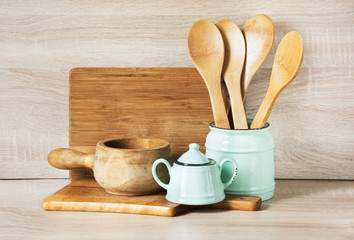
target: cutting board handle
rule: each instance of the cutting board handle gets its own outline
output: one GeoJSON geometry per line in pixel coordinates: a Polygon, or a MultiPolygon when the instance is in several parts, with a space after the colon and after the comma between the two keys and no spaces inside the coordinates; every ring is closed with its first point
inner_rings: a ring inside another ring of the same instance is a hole
{"type": "Polygon", "coordinates": [[[48,156],[48,161],[52,166],[56,168],[70,170],[70,169],[81,168],[86,168],[93,169],[94,154],[88,154],[80,152],[76,150],[65,148],[59,148],[51,151],[48,156]]]}

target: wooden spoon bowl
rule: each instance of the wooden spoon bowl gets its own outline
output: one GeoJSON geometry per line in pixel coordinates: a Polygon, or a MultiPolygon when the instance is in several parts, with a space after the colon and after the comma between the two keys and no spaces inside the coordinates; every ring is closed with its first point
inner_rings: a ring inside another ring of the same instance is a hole
{"type": "Polygon", "coordinates": [[[272,47],[274,40],[275,33],[273,23],[271,19],[265,15],[261,14],[252,17],[247,21],[243,27],[243,33],[245,38],[246,44],[246,58],[241,86],[242,90],[243,101],[245,101],[246,96],[248,89],[253,77],[257,71],[263,63],[268,55],[272,47]]]}

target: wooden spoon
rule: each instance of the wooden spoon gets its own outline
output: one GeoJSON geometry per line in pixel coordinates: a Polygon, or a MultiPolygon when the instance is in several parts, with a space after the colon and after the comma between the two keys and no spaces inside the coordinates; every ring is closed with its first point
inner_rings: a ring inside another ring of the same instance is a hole
{"type": "Polygon", "coordinates": [[[267,16],[262,14],[254,16],[247,21],[243,27],[243,33],[245,38],[246,44],[246,59],[242,81],[241,87],[242,91],[243,101],[245,101],[246,96],[249,86],[254,75],[263,63],[268,55],[272,47],[274,40],[274,35],[275,33],[273,23],[271,19],[267,16]]]}
{"type": "Polygon", "coordinates": [[[241,76],[243,68],[245,57],[245,42],[242,33],[236,24],[229,20],[221,20],[215,24],[219,29],[223,38],[224,42],[225,52],[224,64],[222,74],[227,86],[229,93],[231,105],[233,120],[235,129],[248,129],[247,121],[242,99],[241,90],[241,76]]]}
{"type": "Polygon", "coordinates": [[[265,97],[251,125],[251,129],[260,128],[264,126],[270,114],[276,99],[284,88],[293,81],[297,74],[301,65],[303,58],[303,44],[302,39],[299,33],[294,31],[288,33],[281,41],[276,52],[269,86],[265,97]]]}
{"type": "Polygon", "coordinates": [[[211,22],[207,20],[199,20],[192,25],[188,35],[188,46],[190,55],[192,60],[205,82],[208,89],[209,95],[211,100],[213,115],[216,127],[225,128],[229,129],[230,127],[227,116],[223,99],[221,87],[221,80],[220,82],[224,58],[224,46],[222,37],[217,27],[211,22]]]}

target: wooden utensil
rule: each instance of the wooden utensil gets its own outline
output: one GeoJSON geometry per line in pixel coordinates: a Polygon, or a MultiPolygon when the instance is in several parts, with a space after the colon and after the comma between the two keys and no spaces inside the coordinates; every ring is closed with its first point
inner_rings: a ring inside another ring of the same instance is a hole
{"type": "Polygon", "coordinates": [[[288,33],[281,41],[276,52],[269,86],[265,97],[251,125],[251,129],[260,128],[264,126],[270,114],[276,99],[284,88],[293,81],[297,74],[301,65],[303,58],[303,44],[302,39],[299,33],[294,31],[288,33]]]}
{"type": "Polygon", "coordinates": [[[215,24],[220,31],[223,38],[225,51],[224,63],[223,68],[222,75],[226,83],[228,90],[230,98],[233,120],[235,129],[248,129],[247,121],[242,99],[241,90],[241,76],[243,68],[245,57],[245,43],[244,38],[242,33],[236,24],[229,20],[222,20],[215,24]]]}
{"type": "Polygon", "coordinates": [[[268,55],[273,45],[275,32],[272,20],[267,16],[262,14],[251,17],[246,23],[243,27],[243,32],[246,44],[246,59],[244,68],[244,72],[242,78],[242,82],[241,86],[243,100],[244,102],[247,94],[248,88],[254,75],[263,63],[268,55]]]}
{"type": "Polygon", "coordinates": [[[256,196],[245,196],[227,195],[225,199],[217,204],[198,206],[190,206],[168,202],[165,197],[166,193],[164,192],[150,195],[138,196],[124,196],[108,194],[105,190],[98,185],[94,179],[86,179],[84,180],[76,180],[58,191],[52,195],[43,200],[42,204],[42,208],[46,210],[61,211],[82,211],[103,212],[126,213],[151,215],[164,216],[176,216],[190,209],[201,208],[213,208],[234,210],[253,211],[259,210],[262,203],[261,198],[256,196]]]}
{"type": "MultiPolygon", "coordinates": [[[[162,139],[146,138],[125,138],[98,142],[96,148],[96,154],[86,154],[75,150],[62,148],[51,151],[48,157],[49,163],[53,166],[60,169],[71,169],[83,167],[88,168],[93,170],[95,178],[98,184],[110,194],[125,195],[142,195],[156,193],[162,189],[155,181],[151,171],[153,162],[159,158],[167,158],[172,164],[170,146],[168,141],[162,139]]],[[[159,168],[156,173],[166,181],[168,180],[168,173],[166,168],[159,168]]]]}
{"type": "Polygon", "coordinates": [[[199,20],[192,25],[188,35],[188,43],[189,53],[194,64],[204,80],[208,90],[211,102],[214,120],[217,127],[230,129],[230,128],[222,95],[221,84],[221,74],[223,66],[224,56],[224,46],[222,37],[218,29],[214,24],[207,20],[199,20]]]}

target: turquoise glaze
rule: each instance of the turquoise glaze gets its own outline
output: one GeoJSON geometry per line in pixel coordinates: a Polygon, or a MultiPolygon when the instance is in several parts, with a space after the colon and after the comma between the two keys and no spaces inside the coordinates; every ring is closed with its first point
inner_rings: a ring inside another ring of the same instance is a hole
{"type": "MultiPolygon", "coordinates": [[[[269,124],[267,123],[262,129],[233,130],[217,128],[212,123],[210,126],[210,131],[207,136],[205,145],[206,149],[206,156],[213,159],[218,162],[225,158],[230,158],[236,161],[238,168],[238,175],[235,182],[225,189],[226,194],[240,195],[259,196],[264,200],[267,200],[273,197],[275,188],[274,173],[274,157],[273,150],[274,146],[273,139],[269,131],[269,124]]],[[[232,165],[226,164],[222,171],[221,176],[223,180],[229,179],[232,174],[232,165]]],[[[249,124],[250,124],[252,120],[248,120],[249,124]]]]}
{"type": "Polygon", "coordinates": [[[199,145],[195,144],[190,144],[190,150],[181,156],[171,167],[168,161],[164,159],[159,159],[155,161],[152,167],[152,173],[155,180],[159,185],[167,190],[166,199],[171,202],[188,205],[203,205],[216,203],[222,201],[225,197],[224,189],[230,185],[234,180],[237,174],[237,167],[235,162],[231,159],[226,158],[221,160],[218,165],[214,160],[206,158],[199,150],[199,145]],[[170,174],[170,180],[169,184],[165,184],[157,177],[156,170],[157,165],[161,163],[165,164],[170,174]],[[229,168],[230,176],[224,184],[221,180],[221,170],[224,164],[230,164],[229,168]]]}

